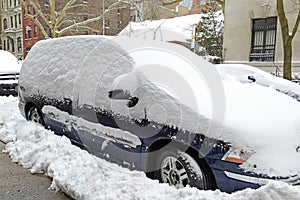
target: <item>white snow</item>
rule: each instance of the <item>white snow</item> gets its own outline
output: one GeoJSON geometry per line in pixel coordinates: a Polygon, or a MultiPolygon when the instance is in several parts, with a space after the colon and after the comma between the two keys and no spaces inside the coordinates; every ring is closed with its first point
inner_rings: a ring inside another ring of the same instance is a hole
{"type": "Polygon", "coordinates": [[[148,20],[141,22],[130,22],[119,34],[120,36],[124,36],[136,38],[149,39],[164,41],[181,41],[186,42],[186,40],[192,38],[194,29],[196,24],[198,24],[201,19],[201,14],[196,14],[194,15],[190,15],[172,18],[157,20],[152,21],[148,20]]]}
{"type": "MultiPolygon", "coordinates": [[[[196,26],[202,19],[203,14],[192,14],[194,15],[189,15],[157,20],[148,20],[141,22],[130,22],[119,34],[119,36],[123,36],[135,38],[147,39],[151,40],[168,41],[179,41],[186,42],[187,40],[191,40],[194,35],[194,30],[196,26]]],[[[215,13],[217,21],[223,21],[224,17],[221,11],[215,13]]]]}
{"type": "Polygon", "coordinates": [[[271,182],[257,190],[247,189],[230,194],[220,192],[219,190],[213,191],[201,191],[194,188],[188,188],[177,189],[164,184],[159,184],[158,181],[148,179],[143,172],[132,171],[107,162],[88,153],[72,145],[67,138],[54,135],[54,133],[36,124],[25,121],[20,114],[17,107],[18,99],[11,97],[0,97],[0,139],[8,142],[5,152],[9,154],[12,160],[29,169],[31,173],[43,173],[53,179],[50,188],[56,190],[61,190],[75,199],[84,200],[101,199],[105,200],[112,199],[141,199],[145,200],[176,199],[181,199],[185,200],[194,199],[210,200],[208,199],[237,200],[252,200],[257,199],[270,200],[293,199],[299,199],[300,195],[299,187],[290,186],[284,183],[278,182],[271,182]]]}
{"type": "Polygon", "coordinates": [[[9,52],[8,51],[0,50],[0,73],[11,73],[19,72],[21,67],[18,62],[18,59],[13,55],[9,52]]]}

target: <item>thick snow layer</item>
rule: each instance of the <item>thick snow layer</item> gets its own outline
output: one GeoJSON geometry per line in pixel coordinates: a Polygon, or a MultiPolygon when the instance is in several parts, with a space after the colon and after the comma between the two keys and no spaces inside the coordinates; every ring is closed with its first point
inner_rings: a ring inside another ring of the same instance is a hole
{"type": "Polygon", "coordinates": [[[223,79],[232,79],[234,78],[243,83],[249,83],[253,82],[250,78],[255,78],[255,83],[263,86],[270,87],[274,88],[282,92],[286,92],[287,93],[291,92],[296,94],[300,97],[300,85],[282,78],[277,77],[271,74],[252,66],[243,64],[218,64],[220,65],[216,65],[216,67],[223,79]]]}
{"type": "Polygon", "coordinates": [[[224,125],[233,129],[238,130],[240,135],[251,147],[255,149],[255,153],[242,165],[246,170],[253,171],[264,174],[286,176],[294,174],[300,174],[300,154],[295,150],[300,144],[300,103],[287,95],[277,91],[279,89],[289,90],[298,93],[300,88],[297,84],[276,77],[253,67],[244,65],[228,65],[217,65],[218,70],[223,79],[223,83],[226,97],[226,111],[224,125]],[[252,76],[256,78],[256,82],[250,81],[247,76],[252,76]],[[254,163],[257,167],[253,167],[254,163]]]}
{"type": "Polygon", "coordinates": [[[21,116],[17,107],[17,98],[9,97],[0,97],[0,139],[9,142],[6,146],[5,152],[9,154],[12,160],[29,169],[31,173],[43,173],[53,179],[50,188],[56,190],[61,190],[75,199],[84,200],[101,199],[105,200],[112,199],[141,199],[146,200],[181,199],[185,200],[196,199],[209,200],[213,199],[232,200],[249,200],[260,199],[269,200],[300,199],[300,191],[298,187],[290,186],[284,183],[276,182],[271,182],[266,185],[256,190],[248,189],[230,194],[220,192],[219,190],[213,191],[201,191],[194,188],[188,188],[176,189],[165,184],[161,184],[157,181],[148,179],[143,172],[131,171],[93,156],[82,150],[72,145],[67,138],[54,135],[54,133],[36,124],[30,122],[26,122],[21,116]]]}
{"type": "MultiPolygon", "coordinates": [[[[186,42],[187,40],[191,40],[194,35],[194,30],[196,26],[202,19],[203,14],[195,14],[193,15],[189,15],[171,18],[156,20],[151,21],[147,20],[142,22],[130,22],[119,34],[119,36],[124,36],[136,38],[155,40],[164,41],[179,41],[186,42]]],[[[221,11],[216,12],[216,16],[219,21],[221,21],[224,19],[223,15],[221,11]]]]}
{"type": "Polygon", "coordinates": [[[0,74],[5,73],[15,73],[20,71],[21,66],[22,65],[18,63],[18,59],[13,55],[9,52],[8,51],[0,50],[0,74]]]}
{"type": "Polygon", "coordinates": [[[153,21],[147,20],[143,22],[131,22],[118,34],[121,36],[126,36],[136,38],[150,39],[164,41],[185,41],[192,38],[195,25],[198,24],[201,19],[201,14],[196,14],[194,15],[189,15],[185,16],[166,19],[156,20],[153,21]]]}
{"type": "Polygon", "coordinates": [[[167,44],[162,48],[160,42],[151,41],[142,48],[143,40],[118,38],[111,39],[95,36],[88,36],[84,37],[67,37],[59,39],[42,41],[36,44],[31,50],[23,64],[19,83],[25,88],[28,93],[44,95],[60,100],[67,98],[72,99],[73,107],[87,105],[114,111],[118,113],[140,119],[144,118],[146,109],[148,119],[162,123],[174,125],[185,130],[207,132],[211,121],[197,113],[211,117],[212,103],[210,99],[210,94],[204,79],[205,75],[200,73],[196,66],[201,66],[208,71],[213,69],[213,65],[204,61],[184,48],[174,44],[167,44]],[[139,98],[138,104],[132,108],[127,108],[127,101],[113,100],[108,97],[108,92],[114,89],[130,90],[131,95],[139,98]],[[177,90],[175,94],[180,94],[178,98],[168,92],[159,86],[167,86],[177,90]],[[169,81],[168,86],[166,83],[156,84],[152,82],[163,79],[169,81]],[[171,76],[164,77],[168,72],[178,76],[176,80],[171,76]],[[182,57],[181,53],[191,56],[192,60],[182,57]],[[201,103],[197,102],[197,96],[201,96],[201,103]],[[153,76],[161,78],[153,81],[153,76]],[[174,53],[174,49],[178,49],[179,53],[174,53]],[[168,64],[168,59],[173,61],[168,64]],[[164,70],[164,74],[158,70],[164,70]]]}

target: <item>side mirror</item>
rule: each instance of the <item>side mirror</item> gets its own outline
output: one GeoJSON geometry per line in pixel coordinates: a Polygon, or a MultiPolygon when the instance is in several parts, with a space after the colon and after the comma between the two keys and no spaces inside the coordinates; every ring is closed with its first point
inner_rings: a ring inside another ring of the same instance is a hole
{"type": "Polygon", "coordinates": [[[133,107],[138,103],[139,99],[136,97],[131,97],[128,102],[127,105],[130,109],[131,108],[133,107]]]}
{"type": "Polygon", "coordinates": [[[139,99],[138,97],[133,97],[131,96],[129,91],[127,89],[126,91],[122,90],[112,90],[114,91],[109,91],[108,93],[108,97],[112,99],[119,100],[128,100],[127,106],[130,108],[134,107],[134,106],[138,103],[139,99]]]}

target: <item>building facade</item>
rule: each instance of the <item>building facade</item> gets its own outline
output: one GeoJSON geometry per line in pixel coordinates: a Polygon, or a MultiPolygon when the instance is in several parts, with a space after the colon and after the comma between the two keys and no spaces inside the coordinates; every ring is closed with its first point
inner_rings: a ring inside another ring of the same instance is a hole
{"type": "MultiPolygon", "coordinates": [[[[75,26],[74,28],[70,29],[61,36],[82,35],[115,35],[119,33],[122,29],[126,27],[130,20],[130,4],[126,2],[123,2],[115,8],[109,12],[100,20],[87,24],[84,26],[75,26]]],[[[105,10],[109,9],[110,5],[111,5],[119,0],[79,0],[72,8],[68,9],[62,21],[58,26],[58,30],[62,30],[62,29],[77,23],[91,19],[100,16],[103,12],[105,10]]],[[[26,17],[26,13],[39,18],[39,20],[42,24],[49,37],[52,37],[51,32],[49,28],[43,21],[34,9],[32,5],[30,5],[28,0],[25,0],[23,8],[23,32],[24,48],[23,46],[24,57],[25,57],[33,45],[38,41],[44,38],[39,27],[35,23],[32,19],[26,17]]],[[[34,0],[39,6],[44,14],[49,16],[49,14],[51,11],[47,0],[34,0]]],[[[69,0],[61,0],[56,2],[55,9],[57,12],[61,11],[69,0]]]]}
{"type": "Polygon", "coordinates": [[[188,15],[193,14],[197,14],[201,13],[203,9],[205,9],[207,4],[210,3],[210,0],[183,0],[180,2],[176,2],[172,4],[163,6],[160,0],[147,0],[141,1],[131,0],[130,2],[132,5],[131,20],[135,22],[137,22],[147,20],[155,20],[174,17],[188,15]]]}
{"type": "MultiPolygon", "coordinates": [[[[252,65],[263,69],[269,72],[277,72],[278,68],[282,73],[283,59],[283,48],[280,24],[277,13],[276,0],[241,0],[237,1],[231,0],[225,0],[224,41],[223,46],[225,63],[243,63],[252,65]]],[[[293,56],[292,60],[293,72],[300,72],[300,28],[298,31],[293,41],[293,56]]],[[[290,28],[291,30],[294,25],[299,9],[299,3],[298,5],[292,0],[284,0],[285,8],[290,28]]]]}
{"type": "Polygon", "coordinates": [[[2,49],[10,52],[18,58],[21,59],[23,58],[22,47],[23,43],[22,30],[22,16],[21,1],[19,0],[1,0],[1,33],[1,47],[2,49]]]}

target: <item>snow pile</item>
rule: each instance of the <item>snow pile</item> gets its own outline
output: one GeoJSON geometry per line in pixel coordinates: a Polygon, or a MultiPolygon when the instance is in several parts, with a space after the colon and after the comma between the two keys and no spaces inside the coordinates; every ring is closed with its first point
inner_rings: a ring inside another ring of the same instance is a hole
{"type": "Polygon", "coordinates": [[[21,65],[19,65],[18,60],[16,57],[9,52],[8,51],[0,50],[0,73],[15,73],[20,71],[21,65]]]}
{"type": "Polygon", "coordinates": [[[105,200],[110,199],[149,199],[153,200],[166,199],[212,199],[235,200],[261,199],[268,200],[295,199],[299,199],[300,193],[299,188],[278,182],[272,182],[256,190],[248,189],[231,194],[223,193],[219,191],[201,191],[194,188],[188,188],[176,189],[165,184],[160,184],[155,180],[149,180],[143,172],[131,171],[93,156],[71,144],[67,138],[54,135],[54,133],[36,124],[30,122],[26,122],[20,115],[18,111],[16,98],[12,98],[0,97],[0,140],[11,138],[11,142],[6,145],[6,151],[10,156],[14,162],[17,162],[27,168],[30,168],[31,173],[43,173],[53,179],[50,189],[61,190],[75,199],[101,199],[105,200]]]}

